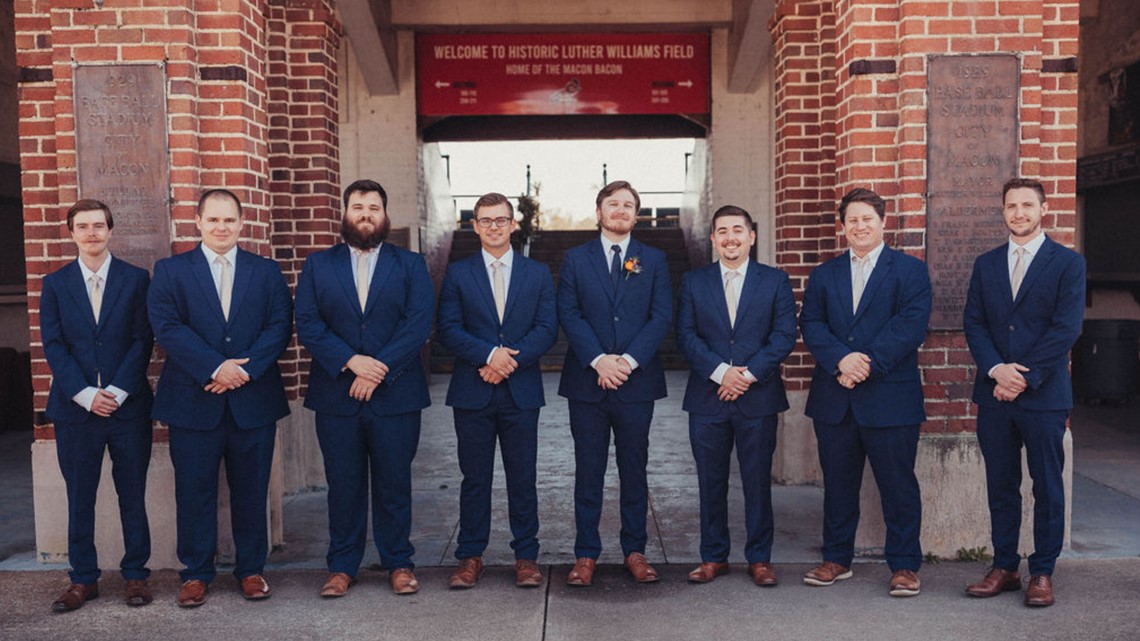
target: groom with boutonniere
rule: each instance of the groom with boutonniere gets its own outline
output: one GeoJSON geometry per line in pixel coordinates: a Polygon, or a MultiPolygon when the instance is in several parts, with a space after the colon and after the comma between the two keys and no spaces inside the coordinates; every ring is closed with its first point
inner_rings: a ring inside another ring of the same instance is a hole
{"type": "Polygon", "coordinates": [[[670,278],[664,253],[630,238],[640,209],[639,194],[627,181],[614,181],[604,187],[596,197],[596,212],[601,238],[567,251],[560,269],[557,297],[559,320],[569,342],[558,393],[568,399],[571,429],[575,446],[576,476],[575,480],[576,562],[566,581],[571,586],[590,586],[602,547],[599,526],[610,438],[613,433],[620,480],[621,527],[620,542],[626,567],[638,583],[656,582],[659,576],[646,558],[648,494],[646,475],[649,432],[655,401],[666,396],[665,378],[658,354],[659,345],[667,333],[673,312],[670,278]]]}

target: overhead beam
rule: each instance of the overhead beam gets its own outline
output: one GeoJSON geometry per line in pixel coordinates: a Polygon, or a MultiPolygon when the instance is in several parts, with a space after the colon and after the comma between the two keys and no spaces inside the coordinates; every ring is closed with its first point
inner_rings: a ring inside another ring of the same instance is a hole
{"type": "Polygon", "coordinates": [[[397,45],[395,32],[391,27],[391,0],[335,0],[341,20],[363,76],[370,95],[395,95],[399,91],[397,72],[397,45]]]}
{"type": "Polygon", "coordinates": [[[775,0],[733,0],[733,23],[729,35],[729,62],[728,89],[729,93],[751,93],[757,89],[771,51],[771,35],[768,28],[769,21],[774,12],[775,0]]]}

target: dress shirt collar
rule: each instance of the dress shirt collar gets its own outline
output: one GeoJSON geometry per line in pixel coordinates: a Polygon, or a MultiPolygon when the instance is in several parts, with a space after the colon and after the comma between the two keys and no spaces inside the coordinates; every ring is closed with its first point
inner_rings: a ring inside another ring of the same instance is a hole
{"type": "Polygon", "coordinates": [[[739,274],[741,285],[748,271],[750,261],[748,259],[734,270],[729,269],[722,261],[717,261],[720,268],[721,282],[723,285],[725,277],[729,271],[734,271],[739,274]]]}
{"type": "Polygon", "coordinates": [[[98,270],[94,271],[89,269],[82,259],[77,259],[85,283],[90,284],[90,280],[93,275],[99,276],[101,283],[106,284],[109,272],[109,268],[112,258],[109,252],[106,258],[98,270]]]}
{"type": "Polygon", "coordinates": [[[203,253],[206,258],[209,265],[213,267],[217,258],[220,256],[225,256],[231,267],[236,267],[236,258],[238,251],[237,244],[224,254],[218,254],[208,247],[202,242],[200,246],[203,253]]]}
{"type": "Polygon", "coordinates": [[[612,259],[612,246],[616,244],[620,246],[621,250],[621,257],[623,261],[627,258],[628,249],[632,235],[627,234],[621,241],[615,242],[607,238],[604,234],[600,234],[600,238],[605,258],[606,256],[607,266],[612,259]]]}
{"type": "Polygon", "coordinates": [[[490,272],[492,263],[497,260],[502,262],[503,265],[509,269],[513,266],[513,249],[508,248],[501,258],[496,258],[484,249],[481,249],[481,253],[486,269],[490,272]]]}
{"type": "MultiPolygon", "coordinates": [[[[873,270],[877,263],[885,247],[885,242],[880,242],[878,246],[866,254],[862,259],[867,261],[867,266],[868,270],[873,270]]],[[[852,262],[856,261],[856,256],[853,251],[849,250],[849,256],[852,262]]]]}
{"type": "Polygon", "coordinates": [[[1008,256],[1013,260],[1015,248],[1024,247],[1028,253],[1030,258],[1034,257],[1040,250],[1044,243],[1046,238],[1046,234],[1041,232],[1037,237],[1023,245],[1016,244],[1011,236],[1008,241],[1007,252],[1008,256]]]}

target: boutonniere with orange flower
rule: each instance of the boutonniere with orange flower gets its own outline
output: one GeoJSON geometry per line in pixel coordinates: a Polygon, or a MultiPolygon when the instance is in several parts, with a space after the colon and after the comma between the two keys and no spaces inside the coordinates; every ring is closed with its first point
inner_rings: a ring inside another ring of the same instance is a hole
{"type": "Polygon", "coordinates": [[[628,280],[631,275],[640,274],[642,271],[642,267],[639,259],[637,256],[633,256],[626,259],[623,266],[625,273],[625,279],[628,280]]]}

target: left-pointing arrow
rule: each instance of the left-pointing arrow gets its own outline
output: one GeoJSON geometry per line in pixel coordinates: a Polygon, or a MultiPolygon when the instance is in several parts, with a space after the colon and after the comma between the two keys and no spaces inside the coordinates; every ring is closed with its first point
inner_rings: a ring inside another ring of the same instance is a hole
{"type": "Polygon", "coordinates": [[[437,89],[442,88],[446,88],[451,86],[451,83],[443,81],[436,81],[435,86],[437,89]]]}

